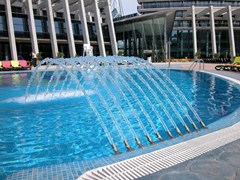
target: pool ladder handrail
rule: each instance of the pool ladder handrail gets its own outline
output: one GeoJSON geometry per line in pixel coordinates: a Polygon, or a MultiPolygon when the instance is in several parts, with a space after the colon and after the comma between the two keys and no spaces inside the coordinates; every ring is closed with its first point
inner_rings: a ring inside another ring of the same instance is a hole
{"type": "Polygon", "coordinates": [[[193,62],[189,68],[189,70],[194,70],[194,69],[198,63],[199,65],[199,70],[204,70],[204,60],[202,59],[197,59],[193,61],[193,62]]]}

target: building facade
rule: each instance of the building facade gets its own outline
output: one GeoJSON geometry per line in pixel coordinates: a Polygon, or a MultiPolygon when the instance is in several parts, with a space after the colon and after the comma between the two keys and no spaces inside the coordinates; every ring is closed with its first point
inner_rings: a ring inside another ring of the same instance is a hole
{"type": "Polygon", "coordinates": [[[94,55],[99,55],[106,56],[106,54],[117,54],[117,49],[114,25],[113,25],[110,1],[106,0],[96,1],[98,0],[0,0],[0,60],[6,60],[17,59],[20,55],[25,59],[29,59],[31,52],[35,52],[37,54],[41,54],[42,58],[49,57],[57,57],[63,53],[65,57],[72,57],[84,55],[85,52],[84,45],[92,46],[94,55]]]}
{"type": "MultiPolygon", "coordinates": [[[[146,0],[138,0],[139,5],[138,12],[144,15],[159,12],[174,12],[175,16],[172,27],[172,29],[167,29],[165,43],[166,43],[164,51],[166,57],[179,58],[193,58],[199,54],[201,58],[224,57],[233,57],[239,55],[240,51],[240,1],[238,0],[233,1],[227,0],[215,1],[217,0],[197,0],[193,1],[187,0],[146,0]]],[[[166,16],[166,21],[173,21],[166,16]]],[[[151,50],[152,49],[147,49],[144,51],[151,50]]],[[[128,56],[131,54],[126,52],[128,56]]],[[[115,24],[117,24],[117,20],[115,24]]]]}
{"type": "Polygon", "coordinates": [[[127,18],[122,18],[115,19],[115,26],[118,45],[119,53],[126,56],[136,56],[141,57],[145,59],[151,57],[153,62],[160,61],[164,61],[168,52],[167,41],[167,37],[171,35],[167,33],[172,32],[172,27],[175,15],[175,11],[161,11],[157,12],[138,16],[137,15],[127,16],[127,18]]]}

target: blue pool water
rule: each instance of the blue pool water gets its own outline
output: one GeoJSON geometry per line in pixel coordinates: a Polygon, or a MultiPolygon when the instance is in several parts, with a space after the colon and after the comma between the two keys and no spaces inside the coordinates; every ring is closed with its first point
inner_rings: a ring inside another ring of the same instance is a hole
{"type": "MultiPolygon", "coordinates": [[[[34,84],[29,90],[27,99],[25,95],[26,89],[31,73],[0,74],[0,178],[17,171],[27,168],[77,161],[92,159],[115,155],[103,129],[95,114],[89,104],[84,94],[80,91],[76,91],[76,84],[69,83],[67,88],[59,95],[58,90],[54,93],[46,95],[45,91],[52,76],[52,72],[47,72],[41,83],[41,87],[37,87],[38,81],[32,83],[34,84]],[[39,88],[38,92],[36,97],[36,89],[39,88]]],[[[222,117],[230,114],[239,107],[240,97],[240,87],[232,83],[204,73],[172,70],[170,71],[163,71],[179,88],[183,92],[202,120],[207,125],[218,120],[222,117]]],[[[79,74],[78,78],[81,80],[88,95],[92,100],[105,123],[115,144],[122,153],[127,151],[122,141],[121,137],[98,96],[96,91],[100,92],[106,101],[124,134],[132,148],[138,149],[131,132],[123,117],[116,107],[112,99],[99,82],[96,79],[95,84],[91,84],[79,74]]],[[[137,94],[157,129],[165,140],[170,139],[144,97],[122,72],[116,70],[109,73],[117,80],[115,81],[125,94],[138,114],[146,130],[155,142],[159,142],[155,136],[153,130],[138,105],[136,101],[118,78],[118,74],[123,77],[137,94]]],[[[116,88],[106,77],[101,76],[108,84],[109,88],[128,118],[137,136],[144,146],[150,146],[140,125],[133,116],[133,113],[116,88]]],[[[178,136],[168,118],[159,105],[155,98],[133,72],[128,72],[148,96],[151,101],[174,136],[178,136]]],[[[157,94],[167,109],[169,109],[172,116],[180,130],[185,134],[187,133],[174,113],[166,100],[152,83],[148,82],[151,87],[157,94]]],[[[194,131],[186,116],[182,110],[184,108],[192,115],[185,102],[182,100],[183,107],[179,107],[171,96],[163,87],[163,89],[169,98],[174,104],[190,129],[194,131]]],[[[57,84],[50,88],[61,89],[66,78],[60,78],[57,84]]],[[[200,129],[201,127],[195,118],[194,121],[200,129]]],[[[42,73],[40,71],[37,76],[41,77],[42,73]]],[[[140,71],[141,76],[146,78],[140,71]]]]}

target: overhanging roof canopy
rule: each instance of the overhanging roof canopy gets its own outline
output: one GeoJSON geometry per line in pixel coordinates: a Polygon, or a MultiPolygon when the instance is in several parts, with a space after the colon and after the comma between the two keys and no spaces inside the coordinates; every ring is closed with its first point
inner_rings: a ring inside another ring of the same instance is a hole
{"type": "MultiPolygon", "coordinates": [[[[62,1],[64,0],[51,0],[53,9],[56,12],[63,12],[63,5],[62,1]]],[[[35,8],[42,10],[46,9],[46,0],[32,0],[33,6],[35,8]]],[[[79,10],[79,8],[78,4],[80,0],[69,0],[69,5],[71,13],[73,13],[73,14],[79,10]]],[[[10,0],[12,5],[18,7],[23,7],[23,2],[24,4],[26,0],[10,0]]],[[[95,0],[84,0],[84,4],[86,8],[87,8],[89,12],[92,12],[92,10],[91,6],[93,5],[94,1],[95,0]]],[[[98,0],[98,4],[99,8],[102,8],[106,6],[108,1],[109,0],[98,0]]],[[[0,4],[5,4],[5,0],[0,0],[0,4]]]]}
{"type": "MultiPolygon", "coordinates": [[[[209,15],[210,13],[210,7],[196,7],[195,5],[195,12],[196,18],[200,18],[206,15],[209,15]]],[[[213,7],[214,16],[217,17],[227,18],[228,7],[227,9],[227,7],[221,8],[223,7],[213,7]]],[[[233,7],[231,8],[232,10],[232,15],[235,19],[239,19],[240,17],[240,7],[233,7]]],[[[192,7],[190,7],[190,9],[189,7],[185,13],[184,12],[183,18],[186,18],[192,16],[192,7]]]]}

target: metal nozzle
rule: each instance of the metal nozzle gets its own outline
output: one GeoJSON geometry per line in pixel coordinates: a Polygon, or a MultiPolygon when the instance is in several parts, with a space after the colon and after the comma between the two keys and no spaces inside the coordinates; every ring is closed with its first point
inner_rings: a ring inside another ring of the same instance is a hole
{"type": "Polygon", "coordinates": [[[170,138],[174,138],[174,137],[169,130],[166,131],[167,133],[170,137],[170,138]]]}
{"type": "Polygon", "coordinates": [[[135,140],[139,147],[140,148],[144,148],[144,147],[141,143],[139,139],[136,137],[135,140]]]}
{"type": "Polygon", "coordinates": [[[190,129],[185,125],[184,126],[185,130],[189,133],[191,133],[190,129]]]}
{"type": "Polygon", "coordinates": [[[200,131],[197,126],[196,126],[193,122],[192,125],[196,131],[200,131]]]}
{"type": "Polygon", "coordinates": [[[134,151],[134,149],[130,147],[130,146],[127,141],[127,140],[122,141],[124,142],[125,146],[126,147],[128,152],[133,151],[134,151]]]}
{"type": "Polygon", "coordinates": [[[177,133],[181,136],[183,136],[182,132],[180,131],[178,127],[175,128],[175,129],[177,133]]]}
{"type": "Polygon", "coordinates": [[[203,122],[203,121],[198,122],[201,124],[203,128],[208,129],[208,128],[203,122]]]}
{"type": "Polygon", "coordinates": [[[156,135],[158,139],[162,142],[164,141],[164,140],[159,133],[160,132],[156,132],[156,135]]]}
{"type": "Polygon", "coordinates": [[[119,152],[115,144],[110,145],[112,146],[112,148],[116,155],[120,155],[122,153],[120,152],[119,152]]]}
{"type": "Polygon", "coordinates": [[[149,140],[150,145],[155,145],[155,144],[152,140],[150,136],[147,134],[146,135],[148,142],[149,140]]]}

